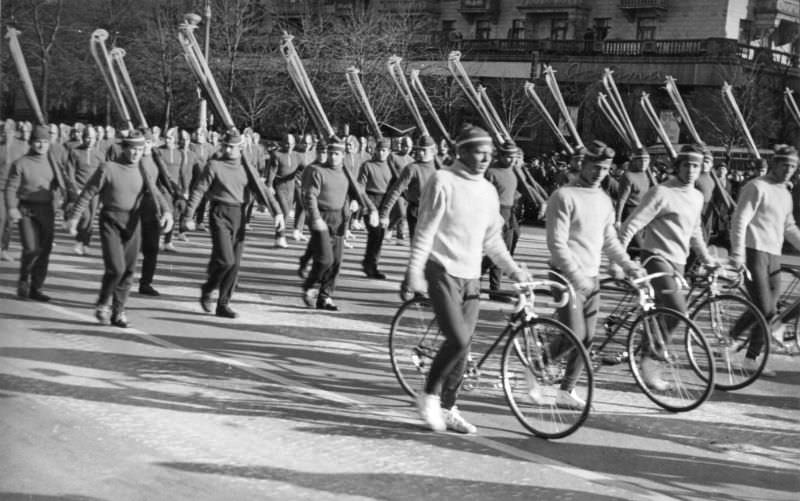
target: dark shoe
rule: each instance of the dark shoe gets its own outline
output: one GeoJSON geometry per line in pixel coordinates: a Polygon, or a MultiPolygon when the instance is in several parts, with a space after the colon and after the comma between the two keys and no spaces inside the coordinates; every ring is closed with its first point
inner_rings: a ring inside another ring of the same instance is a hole
{"type": "Polygon", "coordinates": [[[315,307],[315,302],[317,291],[314,289],[308,289],[303,291],[302,296],[304,303],[309,307],[315,307]]]}
{"type": "Polygon", "coordinates": [[[237,318],[239,315],[226,304],[222,305],[218,305],[216,309],[216,316],[226,318],[237,318]]]}
{"type": "Polygon", "coordinates": [[[340,309],[335,304],[330,297],[326,297],[323,301],[317,301],[315,308],[330,311],[337,311],[340,309]]]}
{"type": "Polygon", "coordinates": [[[21,298],[26,299],[29,297],[30,293],[30,286],[28,282],[20,281],[19,283],[18,281],[17,295],[21,298]]]}
{"type": "Polygon", "coordinates": [[[205,293],[201,293],[200,302],[201,307],[205,313],[211,313],[213,308],[213,301],[210,295],[205,293]]]}
{"type": "Polygon", "coordinates": [[[129,324],[126,314],[124,310],[116,311],[112,316],[111,321],[111,325],[122,328],[128,328],[129,324]]]}
{"type": "Polygon", "coordinates": [[[160,295],[158,291],[153,288],[150,284],[140,284],[139,289],[139,294],[150,296],[158,296],[160,295]]]}
{"type": "Polygon", "coordinates": [[[109,306],[105,305],[96,305],[95,316],[98,321],[101,325],[108,325],[110,322],[111,314],[111,310],[109,306]]]}
{"type": "Polygon", "coordinates": [[[46,302],[50,301],[51,297],[43,293],[39,290],[35,289],[31,289],[28,297],[33,300],[42,302],[46,302]]]}
{"type": "Polygon", "coordinates": [[[206,225],[203,223],[198,223],[196,226],[196,230],[199,231],[207,231],[206,225]]]}
{"type": "Polygon", "coordinates": [[[386,279],[386,275],[380,272],[376,269],[364,269],[364,273],[368,278],[377,279],[381,280],[386,279]]]}

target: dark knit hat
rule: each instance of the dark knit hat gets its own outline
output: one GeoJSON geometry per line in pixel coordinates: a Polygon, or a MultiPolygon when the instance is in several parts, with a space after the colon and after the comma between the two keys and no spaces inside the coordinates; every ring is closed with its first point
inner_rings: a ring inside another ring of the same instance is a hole
{"type": "Polygon", "coordinates": [[[341,152],[345,152],[345,142],[340,138],[336,136],[331,136],[333,137],[329,138],[327,149],[328,152],[334,152],[336,151],[341,152]]]}
{"type": "Polygon", "coordinates": [[[704,156],[703,147],[698,144],[687,144],[683,146],[678,154],[677,161],[689,160],[693,160],[701,162],[704,156]]]}
{"type": "Polygon", "coordinates": [[[585,157],[596,163],[601,162],[607,162],[610,164],[615,156],[615,151],[602,141],[595,140],[586,147],[585,157]]]}
{"type": "Polygon", "coordinates": [[[49,127],[42,125],[36,125],[33,129],[31,133],[29,141],[31,142],[35,141],[44,140],[50,141],[49,127]]]}
{"type": "Polygon", "coordinates": [[[463,128],[459,134],[456,141],[456,146],[459,147],[475,144],[492,144],[492,138],[486,130],[476,126],[468,126],[463,128]]]}
{"type": "Polygon", "coordinates": [[[241,146],[244,141],[243,137],[236,128],[232,128],[226,131],[222,139],[222,143],[226,145],[235,146],[241,146]]]}
{"type": "Polygon", "coordinates": [[[640,159],[650,158],[650,155],[648,151],[644,148],[639,148],[634,150],[631,154],[630,158],[631,160],[640,159]]]}
{"type": "Polygon", "coordinates": [[[137,130],[131,130],[127,136],[123,138],[122,142],[124,146],[144,146],[145,142],[145,138],[141,131],[137,130]]]}
{"type": "Polygon", "coordinates": [[[709,148],[707,146],[703,145],[703,149],[702,147],[704,159],[713,160],[713,154],[709,148]]]}
{"type": "Polygon", "coordinates": [[[506,155],[508,156],[516,154],[519,150],[516,144],[512,141],[506,141],[499,147],[499,151],[502,155],[506,155]]]}
{"type": "Polygon", "coordinates": [[[154,135],[152,129],[148,128],[142,128],[140,130],[143,136],[146,141],[151,141],[151,143],[154,139],[154,135]]]}
{"type": "Polygon", "coordinates": [[[798,152],[796,148],[790,145],[781,144],[774,146],[774,152],[773,161],[791,161],[798,162],[798,152]]]}
{"type": "Polygon", "coordinates": [[[433,138],[429,135],[422,135],[419,139],[414,147],[415,150],[430,148],[436,147],[436,144],[433,138]]]}
{"type": "Polygon", "coordinates": [[[391,140],[387,138],[379,138],[376,143],[375,148],[378,149],[382,148],[391,149],[391,140]]]}
{"type": "Polygon", "coordinates": [[[319,152],[326,152],[327,150],[327,143],[321,140],[317,142],[316,147],[316,151],[319,152]]]}

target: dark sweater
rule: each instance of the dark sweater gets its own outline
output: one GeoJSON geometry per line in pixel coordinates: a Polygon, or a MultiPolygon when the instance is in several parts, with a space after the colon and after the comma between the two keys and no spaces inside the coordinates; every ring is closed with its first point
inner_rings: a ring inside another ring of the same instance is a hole
{"type": "Polygon", "coordinates": [[[5,189],[7,207],[10,209],[18,206],[19,202],[42,203],[48,203],[53,201],[53,193],[57,186],[53,170],[46,155],[40,155],[33,153],[28,153],[12,163],[5,189]]]}
{"type": "Polygon", "coordinates": [[[393,180],[392,172],[387,162],[372,161],[368,161],[361,166],[357,180],[360,185],[363,186],[366,193],[374,195],[383,195],[388,191],[389,187],[393,180]]]}
{"type": "Polygon", "coordinates": [[[486,178],[497,190],[499,201],[501,207],[511,207],[515,203],[518,185],[518,179],[514,171],[510,166],[505,166],[497,163],[486,171],[486,178]]]}
{"type": "Polygon", "coordinates": [[[138,209],[145,192],[152,191],[160,215],[172,211],[170,206],[155,188],[155,179],[151,178],[145,180],[143,176],[143,170],[138,164],[110,162],[102,163],[84,187],[70,214],[71,219],[82,213],[92,198],[98,194],[104,211],[129,211],[138,209]]]}
{"type": "Polygon", "coordinates": [[[213,159],[208,162],[191,194],[186,212],[192,214],[202,199],[205,193],[210,203],[220,203],[230,205],[242,205],[248,200],[248,179],[246,171],[239,158],[234,159],[213,159]]]}
{"type": "Polygon", "coordinates": [[[342,167],[333,167],[326,165],[315,164],[307,167],[303,187],[303,200],[312,222],[319,219],[321,211],[337,210],[343,210],[346,204],[349,187],[349,182],[342,167]]]}

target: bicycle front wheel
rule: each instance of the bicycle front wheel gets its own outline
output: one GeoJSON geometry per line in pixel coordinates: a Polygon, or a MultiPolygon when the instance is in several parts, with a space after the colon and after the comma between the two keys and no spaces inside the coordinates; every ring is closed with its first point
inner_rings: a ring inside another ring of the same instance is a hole
{"type": "Polygon", "coordinates": [[[730,294],[724,294],[714,297],[710,297],[699,304],[692,314],[691,318],[704,334],[714,357],[716,372],[715,387],[724,390],[734,390],[746,387],[758,378],[766,364],[770,349],[768,324],[760,312],[753,303],[743,297],[730,294]],[[751,361],[746,361],[748,355],[751,361]]]}
{"type": "Polygon", "coordinates": [[[425,381],[433,360],[444,340],[429,299],[422,297],[416,297],[402,304],[392,320],[388,342],[392,368],[403,390],[410,396],[415,397],[422,387],[425,381]]]}
{"type": "Polygon", "coordinates": [[[511,335],[505,347],[502,360],[502,382],[507,401],[513,413],[523,426],[537,436],[544,438],[562,438],[574,433],[588,417],[593,394],[593,375],[587,351],[571,330],[558,321],[546,318],[535,318],[519,326],[511,335]]]}
{"type": "Polygon", "coordinates": [[[675,310],[658,307],[644,313],[634,322],[628,338],[629,364],[637,384],[650,400],[667,410],[674,412],[689,411],[699,406],[709,398],[713,390],[715,373],[714,360],[706,340],[696,325],[683,314],[675,310]]]}

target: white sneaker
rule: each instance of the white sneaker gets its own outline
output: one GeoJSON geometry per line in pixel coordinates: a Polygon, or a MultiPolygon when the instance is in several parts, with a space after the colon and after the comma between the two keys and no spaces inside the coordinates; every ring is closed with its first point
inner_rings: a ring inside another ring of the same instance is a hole
{"type": "Polygon", "coordinates": [[[433,395],[422,392],[417,398],[417,405],[418,411],[422,419],[431,430],[439,432],[445,431],[447,427],[441,407],[439,395],[433,395]]]}
{"type": "Polygon", "coordinates": [[[171,242],[164,244],[164,251],[166,252],[170,252],[177,253],[178,251],[174,244],[171,242]]]}
{"type": "Polygon", "coordinates": [[[646,356],[642,358],[641,365],[641,373],[644,383],[653,390],[661,392],[671,389],[669,383],[663,380],[660,373],[659,362],[652,358],[646,356]]]}
{"type": "Polygon", "coordinates": [[[354,245],[350,241],[345,238],[343,244],[346,249],[350,249],[354,248],[354,245]]]}
{"type": "Polygon", "coordinates": [[[302,237],[303,236],[301,231],[298,229],[294,229],[292,235],[293,240],[297,241],[301,241],[302,237]]]}
{"type": "Polygon", "coordinates": [[[81,256],[85,255],[85,250],[84,245],[80,242],[76,242],[76,243],[73,247],[73,252],[77,255],[81,256]]]}
{"type": "MultiPolygon", "coordinates": [[[[759,363],[754,359],[749,358],[745,358],[742,367],[743,371],[751,373],[757,371],[759,363]]],[[[769,369],[765,365],[759,377],[773,378],[777,376],[776,371],[769,369]]]]}
{"type": "Polygon", "coordinates": [[[451,409],[443,411],[445,424],[447,429],[460,433],[469,434],[473,434],[477,432],[477,428],[463,418],[455,405],[451,409]]]}
{"type": "Polygon", "coordinates": [[[184,242],[189,242],[189,239],[186,233],[179,233],[178,235],[178,239],[184,242]]]}
{"type": "Polygon", "coordinates": [[[574,389],[570,391],[559,389],[557,392],[555,402],[557,407],[575,410],[583,410],[586,406],[586,402],[577,395],[574,389]]]}
{"type": "Polygon", "coordinates": [[[11,253],[7,250],[2,250],[4,251],[0,251],[0,260],[5,261],[14,261],[14,258],[11,253]]]}
{"type": "Polygon", "coordinates": [[[534,404],[540,406],[545,406],[546,402],[543,395],[541,386],[536,379],[535,375],[528,370],[524,372],[527,389],[528,387],[527,395],[530,401],[534,404]]]}
{"type": "Polygon", "coordinates": [[[285,237],[279,237],[276,241],[275,246],[281,248],[288,248],[288,243],[285,237]]]}

